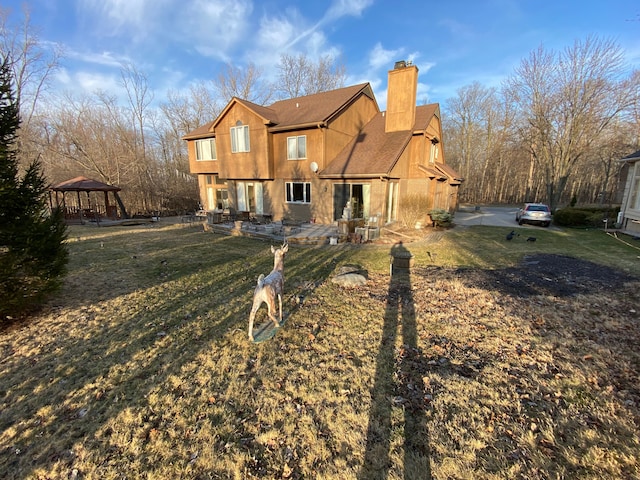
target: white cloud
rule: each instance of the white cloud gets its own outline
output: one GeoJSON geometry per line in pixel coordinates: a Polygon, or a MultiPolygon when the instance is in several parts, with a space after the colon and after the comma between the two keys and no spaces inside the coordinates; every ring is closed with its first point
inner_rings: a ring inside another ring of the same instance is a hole
{"type": "Polygon", "coordinates": [[[430,98],[429,91],[430,93],[431,88],[427,83],[418,82],[417,89],[417,104],[420,105],[424,103],[431,103],[430,98]]]}
{"type": "Polygon", "coordinates": [[[73,80],[76,84],[79,90],[90,93],[93,93],[99,91],[105,91],[111,93],[111,94],[116,93],[122,89],[119,78],[118,78],[113,75],[109,75],[93,72],[81,72],[76,73],[73,80]]]}
{"type": "MultiPolygon", "coordinates": [[[[287,9],[286,16],[276,20],[287,26],[287,42],[281,44],[282,51],[289,51],[300,47],[310,50],[311,56],[317,56],[326,54],[321,52],[325,50],[326,36],[322,30],[324,26],[345,16],[360,16],[364,10],[372,4],[374,0],[334,0],[330,7],[325,13],[322,18],[315,23],[311,24],[301,17],[297,9],[287,9]]],[[[261,30],[270,25],[274,20],[262,20],[261,30]]]]}
{"type": "Polygon", "coordinates": [[[72,71],[62,68],[57,71],[55,79],[59,86],[59,91],[68,91],[75,95],[83,96],[84,95],[90,96],[99,91],[109,92],[109,94],[114,94],[119,97],[124,97],[124,92],[119,79],[116,75],[105,74],[86,71],[72,71]]]}
{"type": "Polygon", "coordinates": [[[403,48],[392,50],[385,50],[382,45],[379,41],[369,53],[369,65],[372,69],[377,70],[384,67],[387,70],[391,68],[396,60],[400,60],[404,52],[403,48]]]}
{"type": "Polygon", "coordinates": [[[182,33],[185,42],[193,45],[198,52],[206,56],[228,61],[234,48],[242,42],[246,43],[250,34],[249,25],[249,19],[253,9],[253,3],[248,0],[218,0],[214,2],[207,0],[197,0],[192,2],[182,15],[185,20],[182,33]]]}
{"type": "Polygon", "coordinates": [[[132,61],[128,56],[120,55],[108,51],[98,52],[81,52],[73,50],[67,50],[67,57],[86,63],[87,63],[109,67],[114,67],[119,68],[123,64],[129,63],[132,61]]]}
{"type": "Polygon", "coordinates": [[[247,50],[245,60],[262,67],[267,77],[273,78],[277,73],[276,68],[282,54],[297,55],[302,54],[312,60],[316,60],[322,56],[329,55],[337,59],[340,55],[339,48],[329,45],[326,35],[320,27],[321,21],[309,27],[309,21],[303,17],[297,9],[290,8],[276,16],[265,15],[261,18],[259,28],[256,35],[252,39],[252,48],[247,50]]]}
{"type": "Polygon", "coordinates": [[[297,34],[294,22],[284,16],[272,17],[264,16],[261,20],[255,43],[258,45],[264,45],[270,50],[279,50],[287,45],[297,34]]]}
{"type": "Polygon", "coordinates": [[[95,27],[104,34],[109,35],[115,35],[125,30],[133,32],[138,31],[148,24],[152,13],[163,7],[157,1],[145,0],[80,0],[79,3],[80,10],[87,14],[88,18],[95,23],[95,27]]]}
{"type": "Polygon", "coordinates": [[[345,16],[360,16],[364,10],[373,4],[373,0],[334,0],[326,14],[324,19],[330,20],[339,18],[345,16]]]}

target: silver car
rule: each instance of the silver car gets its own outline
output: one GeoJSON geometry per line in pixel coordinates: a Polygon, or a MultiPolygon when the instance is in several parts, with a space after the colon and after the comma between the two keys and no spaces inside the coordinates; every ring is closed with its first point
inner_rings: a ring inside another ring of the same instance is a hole
{"type": "Polygon", "coordinates": [[[531,224],[539,224],[547,228],[551,223],[552,218],[550,209],[547,205],[538,203],[528,203],[516,213],[516,221],[521,225],[526,223],[531,224]]]}

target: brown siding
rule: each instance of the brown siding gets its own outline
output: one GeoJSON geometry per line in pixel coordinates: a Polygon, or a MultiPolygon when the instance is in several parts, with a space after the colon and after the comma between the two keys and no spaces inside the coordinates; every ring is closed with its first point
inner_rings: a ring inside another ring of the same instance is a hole
{"type": "Polygon", "coordinates": [[[219,173],[219,166],[218,161],[196,161],[195,140],[189,140],[187,144],[190,172],[194,174],[204,173],[211,174],[215,174],[219,173]]]}
{"type": "Polygon", "coordinates": [[[330,122],[327,129],[326,134],[325,159],[328,161],[332,160],[362,129],[378,112],[375,102],[369,97],[365,95],[361,95],[353,104],[330,122]]]}
{"type": "Polygon", "coordinates": [[[272,162],[269,157],[270,150],[266,127],[263,119],[241,104],[235,103],[226,113],[216,126],[216,147],[221,177],[232,179],[266,179],[273,178],[272,162]],[[250,152],[231,153],[231,127],[235,127],[238,121],[249,126],[250,152]]]}
{"type": "Polygon", "coordinates": [[[380,218],[384,219],[385,215],[386,195],[387,188],[389,183],[384,181],[378,180],[371,181],[370,216],[374,216],[380,213],[380,218]]]}
{"type": "Polygon", "coordinates": [[[275,177],[289,179],[308,179],[315,176],[310,167],[311,162],[315,162],[320,166],[323,162],[323,154],[324,134],[322,129],[318,128],[286,132],[280,132],[273,134],[273,154],[275,166],[275,177]],[[287,157],[287,137],[306,135],[307,159],[289,160],[287,157]]]}

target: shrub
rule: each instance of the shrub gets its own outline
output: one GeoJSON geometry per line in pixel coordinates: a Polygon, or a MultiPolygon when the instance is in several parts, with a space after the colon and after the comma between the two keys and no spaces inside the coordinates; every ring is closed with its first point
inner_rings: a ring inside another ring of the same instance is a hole
{"type": "Polygon", "coordinates": [[[554,213],[553,220],[556,225],[570,227],[587,227],[600,228],[604,227],[603,219],[607,219],[607,225],[614,226],[619,208],[603,207],[582,207],[580,208],[566,208],[558,210],[554,213]]]}
{"type": "Polygon", "coordinates": [[[443,209],[432,209],[429,213],[433,222],[434,222],[435,226],[444,227],[448,227],[452,225],[453,221],[453,216],[447,211],[443,209]]]}
{"type": "Polygon", "coordinates": [[[17,149],[15,145],[20,122],[18,107],[11,88],[11,76],[6,58],[0,67],[0,300],[0,323],[25,314],[41,305],[49,295],[61,285],[61,279],[66,269],[68,254],[65,242],[66,230],[61,211],[55,210],[50,216],[47,212],[47,188],[39,161],[33,161],[21,179],[18,174],[17,149]]]}
{"type": "Polygon", "coordinates": [[[413,228],[417,222],[423,222],[428,211],[431,206],[431,203],[426,195],[413,194],[407,196],[400,201],[400,219],[404,227],[413,228]]]}
{"type": "Polygon", "coordinates": [[[563,226],[571,227],[586,226],[587,224],[588,213],[582,210],[571,208],[564,208],[556,211],[553,216],[553,220],[556,225],[563,226]]]}

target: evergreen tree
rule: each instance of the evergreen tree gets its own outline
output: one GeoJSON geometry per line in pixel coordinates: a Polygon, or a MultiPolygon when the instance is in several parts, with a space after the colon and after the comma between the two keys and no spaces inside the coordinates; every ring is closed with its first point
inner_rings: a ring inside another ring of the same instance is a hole
{"type": "Polygon", "coordinates": [[[20,123],[18,102],[13,93],[11,72],[8,58],[3,58],[0,67],[0,325],[10,319],[22,316],[41,306],[48,296],[60,287],[68,259],[68,253],[65,242],[66,230],[62,212],[56,209],[50,214],[47,208],[47,187],[40,162],[36,159],[27,169],[21,179],[18,172],[17,149],[17,139],[20,123]]]}

